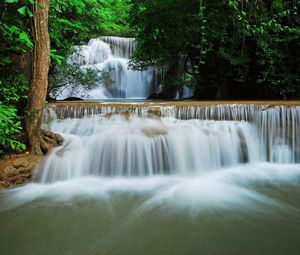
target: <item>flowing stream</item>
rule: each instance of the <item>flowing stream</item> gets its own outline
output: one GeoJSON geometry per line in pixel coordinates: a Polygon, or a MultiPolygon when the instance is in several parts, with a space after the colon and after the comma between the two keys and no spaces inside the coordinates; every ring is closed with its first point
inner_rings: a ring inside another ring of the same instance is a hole
{"type": "Polygon", "coordinates": [[[63,145],[53,149],[36,170],[32,183],[0,192],[0,241],[2,254],[93,254],[130,255],[139,254],[152,255],[213,254],[298,255],[300,251],[300,132],[300,106],[274,106],[254,104],[228,104],[204,105],[161,102],[107,103],[63,104],[50,105],[44,112],[43,127],[61,134],[65,139],[63,145]]]}

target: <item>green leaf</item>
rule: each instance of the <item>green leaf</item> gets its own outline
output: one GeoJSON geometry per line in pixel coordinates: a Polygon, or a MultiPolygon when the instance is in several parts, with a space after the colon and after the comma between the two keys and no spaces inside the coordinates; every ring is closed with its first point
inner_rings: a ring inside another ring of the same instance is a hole
{"type": "Polygon", "coordinates": [[[10,3],[16,3],[20,0],[5,0],[5,2],[10,3]]]}
{"type": "Polygon", "coordinates": [[[11,63],[12,61],[9,56],[5,56],[5,57],[0,58],[0,61],[7,63],[11,63]]]}
{"type": "Polygon", "coordinates": [[[33,47],[33,44],[26,33],[24,32],[22,32],[19,36],[20,39],[26,42],[26,43],[29,47],[33,47]]]}
{"type": "Polygon", "coordinates": [[[25,6],[22,7],[16,10],[22,15],[25,16],[26,15],[26,11],[27,7],[25,6]]]}
{"type": "Polygon", "coordinates": [[[30,0],[28,1],[32,4],[36,4],[39,8],[44,9],[45,7],[39,4],[35,1],[34,0],[30,0]]]}
{"type": "Polygon", "coordinates": [[[39,8],[44,9],[45,9],[45,7],[37,3],[36,3],[39,8]]]}
{"type": "Polygon", "coordinates": [[[56,58],[55,57],[56,62],[60,65],[62,64],[62,61],[60,59],[56,58]]]}
{"type": "Polygon", "coordinates": [[[9,29],[10,32],[13,33],[18,32],[21,30],[19,28],[15,26],[11,26],[9,29]]]}
{"type": "Polygon", "coordinates": [[[33,17],[33,13],[31,11],[27,6],[26,9],[27,7],[27,12],[30,17],[33,17]]]}

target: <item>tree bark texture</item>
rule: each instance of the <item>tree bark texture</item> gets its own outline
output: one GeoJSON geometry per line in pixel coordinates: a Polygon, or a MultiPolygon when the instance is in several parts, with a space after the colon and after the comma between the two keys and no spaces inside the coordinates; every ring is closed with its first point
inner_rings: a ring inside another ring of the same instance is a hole
{"type": "Polygon", "coordinates": [[[26,130],[28,138],[30,152],[34,154],[41,155],[42,153],[40,142],[41,131],[40,129],[42,117],[43,109],[46,97],[48,84],[48,73],[50,62],[50,40],[48,30],[48,16],[50,0],[36,0],[36,2],[44,7],[44,10],[36,5],[37,4],[33,5],[33,11],[34,15],[33,22],[34,44],[35,44],[34,49],[33,61],[32,78],[30,85],[28,96],[28,108],[30,115],[26,122],[26,130]]]}

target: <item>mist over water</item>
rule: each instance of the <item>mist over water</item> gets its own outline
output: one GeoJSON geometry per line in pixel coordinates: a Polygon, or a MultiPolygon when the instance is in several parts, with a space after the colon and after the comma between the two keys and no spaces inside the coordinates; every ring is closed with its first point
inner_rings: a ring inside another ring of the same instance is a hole
{"type": "Polygon", "coordinates": [[[225,105],[201,107],[183,107],[156,105],[152,108],[135,105],[129,106],[102,105],[98,107],[76,107],[54,106],[45,111],[43,127],[61,134],[65,140],[62,146],[55,148],[41,163],[30,184],[0,192],[0,239],[2,250],[7,254],[131,254],[299,254],[300,214],[299,122],[299,108],[235,105],[225,105]]]}
{"type": "Polygon", "coordinates": [[[300,176],[299,165],[283,165],[268,163],[258,163],[221,169],[191,177],[173,176],[131,177],[100,177],[90,176],[70,179],[49,184],[33,183],[14,189],[1,192],[1,226],[0,233],[2,250],[9,251],[5,254],[54,254],[62,249],[68,254],[163,254],[171,252],[175,254],[196,253],[207,254],[242,254],[245,250],[251,254],[298,254],[299,248],[298,238],[300,218],[299,192],[300,176]]]}

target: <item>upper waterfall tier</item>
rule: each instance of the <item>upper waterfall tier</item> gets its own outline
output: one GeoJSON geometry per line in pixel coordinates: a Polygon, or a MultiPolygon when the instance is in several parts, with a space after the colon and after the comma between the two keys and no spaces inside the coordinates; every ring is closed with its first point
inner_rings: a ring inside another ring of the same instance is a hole
{"type": "Polygon", "coordinates": [[[104,36],[100,38],[102,41],[110,45],[111,49],[113,55],[117,57],[129,59],[130,57],[133,53],[136,48],[137,44],[134,39],[135,38],[123,38],[111,36],[104,36]]]}
{"type": "Polygon", "coordinates": [[[57,99],[64,99],[71,96],[80,97],[86,99],[124,98],[140,99],[144,99],[155,92],[159,92],[159,85],[162,75],[162,70],[156,69],[149,69],[145,71],[134,71],[129,69],[128,64],[130,56],[132,55],[136,47],[136,43],[133,38],[125,38],[109,36],[106,36],[90,40],[88,44],[74,47],[79,51],[70,56],[69,62],[72,63],[72,61],[79,63],[81,69],[84,70],[88,68],[99,70],[99,77],[102,73],[102,71],[108,72],[111,80],[106,80],[102,83],[98,83],[89,91],[85,90],[82,85],[70,84],[62,88],[57,99]]]}

